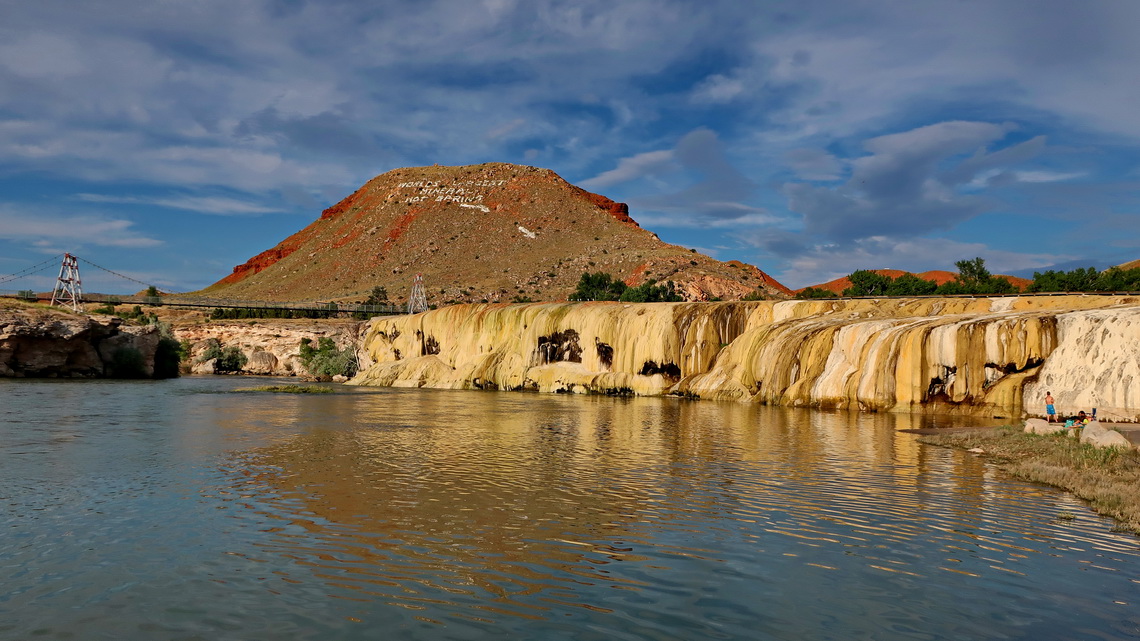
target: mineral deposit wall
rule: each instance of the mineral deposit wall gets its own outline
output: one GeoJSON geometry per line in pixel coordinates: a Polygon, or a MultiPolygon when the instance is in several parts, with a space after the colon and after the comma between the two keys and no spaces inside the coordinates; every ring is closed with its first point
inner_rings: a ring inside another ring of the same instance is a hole
{"type": "Polygon", "coordinates": [[[1041,414],[1046,389],[1057,398],[1062,412],[1098,407],[1100,413],[1119,419],[1140,421],[1140,297],[1056,296],[1048,297],[890,299],[874,300],[631,304],[602,302],[505,305],[461,305],[409,316],[374,319],[366,329],[362,345],[362,369],[355,384],[407,387],[467,388],[684,396],[786,405],[892,411],[934,411],[1007,415],[1041,414]]]}

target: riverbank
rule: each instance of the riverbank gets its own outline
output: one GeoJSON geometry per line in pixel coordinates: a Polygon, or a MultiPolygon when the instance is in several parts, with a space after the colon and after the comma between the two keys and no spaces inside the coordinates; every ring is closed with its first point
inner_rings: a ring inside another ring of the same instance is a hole
{"type": "Polygon", "coordinates": [[[1062,435],[1043,435],[1027,434],[1012,425],[996,428],[921,435],[918,442],[944,447],[982,450],[979,454],[1016,478],[1046,484],[1063,489],[1088,502],[1097,513],[1117,519],[1118,523],[1114,530],[1140,534],[1140,455],[1136,449],[1098,448],[1062,435]]]}

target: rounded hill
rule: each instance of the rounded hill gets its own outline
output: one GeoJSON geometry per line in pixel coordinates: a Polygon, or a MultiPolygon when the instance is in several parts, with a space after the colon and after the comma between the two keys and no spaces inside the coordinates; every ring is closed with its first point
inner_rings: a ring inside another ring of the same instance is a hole
{"type": "Polygon", "coordinates": [[[649,280],[673,281],[685,300],[738,299],[753,293],[770,297],[786,297],[792,292],[756,267],[735,261],[722,262],[683,247],[664,243],[653,233],[640,227],[630,216],[626,205],[576,187],[548,169],[500,163],[456,167],[438,166],[397,169],[378,176],[323,213],[315,222],[235,268],[233,273],[200,292],[205,295],[269,301],[351,301],[364,299],[374,287],[383,286],[393,300],[407,300],[415,275],[422,274],[429,303],[566,300],[584,272],[606,272],[634,286],[649,280]]]}

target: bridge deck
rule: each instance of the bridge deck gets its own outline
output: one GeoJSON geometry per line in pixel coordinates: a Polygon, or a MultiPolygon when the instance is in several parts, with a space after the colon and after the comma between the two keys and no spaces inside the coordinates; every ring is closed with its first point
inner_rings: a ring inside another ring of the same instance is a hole
{"type": "MultiPolygon", "coordinates": [[[[317,311],[359,313],[367,313],[375,315],[386,315],[406,313],[406,308],[398,305],[372,305],[315,301],[289,302],[219,299],[203,297],[178,296],[109,295],[84,293],[81,298],[84,303],[99,303],[178,307],[299,311],[317,311]]],[[[0,297],[4,297],[32,301],[50,301],[50,294],[45,295],[40,293],[33,294],[29,297],[26,293],[0,290],[0,297]]]]}

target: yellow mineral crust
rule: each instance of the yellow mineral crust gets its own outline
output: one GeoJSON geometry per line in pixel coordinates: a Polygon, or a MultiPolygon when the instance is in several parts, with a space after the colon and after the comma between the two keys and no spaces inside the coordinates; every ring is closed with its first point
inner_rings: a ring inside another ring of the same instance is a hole
{"type": "Polygon", "coordinates": [[[353,382],[360,385],[527,390],[547,392],[669,394],[785,405],[895,411],[949,411],[976,414],[1041,413],[1045,391],[1052,391],[1063,411],[1098,407],[1120,419],[1140,420],[1140,298],[1101,296],[1047,296],[1043,297],[878,299],[815,301],[626,304],[613,302],[459,305],[415,315],[372,319],[364,336],[362,362],[368,364],[353,382]]]}

